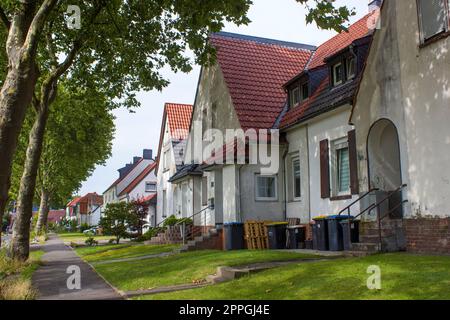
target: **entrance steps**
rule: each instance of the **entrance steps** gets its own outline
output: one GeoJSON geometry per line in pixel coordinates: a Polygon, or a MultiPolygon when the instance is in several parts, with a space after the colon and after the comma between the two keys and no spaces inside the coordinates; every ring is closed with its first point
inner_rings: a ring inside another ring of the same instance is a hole
{"type": "Polygon", "coordinates": [[[174,251],[179,253],[198,250],[213,249],[217,249],[221,244],[220,238],[222,234],[218,232],[217,229],[211,228],[213,229],[208,229],[208,231],[203,235],[195,237],[194,239],[189,241],[184,245],[174,251]]]}

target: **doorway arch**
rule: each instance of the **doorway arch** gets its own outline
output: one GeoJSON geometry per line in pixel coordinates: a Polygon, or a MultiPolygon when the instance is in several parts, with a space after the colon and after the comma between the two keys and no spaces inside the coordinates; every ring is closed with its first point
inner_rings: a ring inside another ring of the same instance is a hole
{"type": "MultiPolygon", "coordinates": [[[[387,193],[395,190],[402,185],[401,160],[400,148],[398,132],[396,126],[391,120],[383,118],[375,122],[371,127],[368,134],[367,141],[368,170],[369,184],[369,188],[376,188],[387,193]]],[[[389,207],[393,208],[402,201],[400,193],[398,196],[394,196],[390,199],[389,207]]],[[[401,207],[390,215],[397,218],[403,217],[403,211],[401,207]]]]}

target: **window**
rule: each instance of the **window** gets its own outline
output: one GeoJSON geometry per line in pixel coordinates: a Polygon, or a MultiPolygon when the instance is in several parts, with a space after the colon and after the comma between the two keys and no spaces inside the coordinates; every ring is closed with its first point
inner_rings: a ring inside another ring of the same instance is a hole
{"type": "Polygon", "coordinates": [[[164,156],[163,163],[163,168],[164,170],[168,170],[169,168],[169,150],[165,150],[167,151],[164,151],[163,158],[164,156]]]}
{"type": "Polygon", "coordinates": [[[309,95],[309,83],[307,82],[305,83],[303,83],[301,87],[302,95],[302,101],[308,99],[309,95]]]}
{"type": "Polygon", "coordinates": [[[344,79],[344,70],[343,65],[342,63],[338,63],[333,66],[333,85],[335,86],[343,83],[344,79]]]}
{"type": "Polygon", "coordinates": [[[207,177],[202,177],[202,206],[207,206],[208,204],[208,200],[207,183],[207,177]]]}
{"type": "Polygon", "coordinates": [[[277,181],[276,176],[268,176],[256,175],[256,200],[277,200],[277,181]]]}
{"type": "Polygon", "coordinates": [[[300,165],[300,161],[297,157],[296,159],[293,159],[292,163],[293,183],[293,196],[294,200],[299,200],[301,197],[301,182],[300,165]]]}
{"type": "Polygon", "coordinates": [[[336,196],[346,195],[350,194],[350,173],[349,150],[348,143],[347,139],[341,139],[333,142],[332,151],[332,172],[333,188],[332,186],[333,195],[336,196]]]}
{"type": "Polygon", "coordinates": [[[156,183],[154,182],[146,182],[145,185],[145,192],[155,192],[156,190],[156,183]]]}
{"type": "Polygon", "coordinates": [[[421,41],[423,43],[432,38],[436,36],[449,30],[449,0],[417,0],[418,6],[420,27],[421,41]]]}
{"type": "Polygon", "coordinates": [[[347,75],[348,79],[352,79],[355,77],[356,73],[356,59],[353,57],[346,60],[347,62],[347,75]]]}
{"type": "Polygon", "coordinates": [[[295,88],[291,90],[290,95],[290,101],[291,107],[295,107],[300,101],[300,89],[297,87],[295,87],[295,88]]]}

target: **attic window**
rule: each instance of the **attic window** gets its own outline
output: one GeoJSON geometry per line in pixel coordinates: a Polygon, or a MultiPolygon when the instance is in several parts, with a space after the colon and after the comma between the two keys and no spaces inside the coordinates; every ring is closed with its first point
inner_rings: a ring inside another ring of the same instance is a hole
{"type": "Polygon", "coordinates": [[[417,0],[420,26],[420,30],[421,42],[424,43],[439,35],[449,31],[449,0],[417,0]]]}
{"type": "Polygon", "coordinates": [[[342,84],[344,80],[344,68],[342,63],[340,62],[333,65],[333,85],[336,86],[342,84]]]}
{"type": "Polygon", "coordinates": [[[308,99],[309,95],[309,84],[310,83],[306,82],[304,83],[303,83],[301,87],[302,95],[302,101],[308,99]]]}
{"type": "Polygon", "coordinates": [[[293,107],[297,105],[300,101],[300,88],[298,87],[294,87],[290,92],[290,106],[293,107]]]}
{"type": "Polygon", "coordinates": [[[352,79],[355,77],[356,73],[356,60],[353,56],[352,58],[347,59],[347,75],[348,79],[352,79]]]}

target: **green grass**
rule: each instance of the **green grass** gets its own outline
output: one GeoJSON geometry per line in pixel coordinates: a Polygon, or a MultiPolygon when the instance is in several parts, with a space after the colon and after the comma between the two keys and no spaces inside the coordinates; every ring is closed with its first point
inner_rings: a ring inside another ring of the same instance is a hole
{"type": "Polygon", "coordinates": [[[264,299],[270,300],[289,299],[297,300],[310,299],[316,300],[331,299],[371,300],[386,299],[402,300],[407,299],[450,299],[450,257],[440,256],[422,256],[403,253],[396,253],[371,256],[362,258],[340,259],[330,261],[291,265],[275,269],[269,270],[230,282],[208,287],[184,291],[139,297],[139,299],[264,299]],[[372,265],[378,265],[381,269],[381,290],[369,290],[366,285],[368,276],[367,268],[372,265]]]}
{"type": "Polygon", "coordinates": [[[79,248],[75,249],[78,255],[88,262],[96,262],[116,259],[137,257],[141,256],[157,254],[165,252],[169,252],[173,250],[180,245],[142,245],[120,244],[118,245],[113,245],[90,247],[79,248]]]}
{"type": "MultiPolygon", "coordinates": [[[[65,242],[83,242],[91,236],[87,236],[82,233],[73,232],[75,233],[59,233],[58,236],[65,242]]],[[[106,240],[115,239],[114,236],[92,236],[95,240],[106,240]]]]}
{"type": "Polygon", "coordinates": [[[178,284],[184,284],[203,279],[208,275],[215,273],[218,266],[234,266],[269,261],[280,261],[307,258],[315,258],[316,256],[289,252],[271,251],[257,251],[245,250],[228,252],[212,250],[205,250],[185,253],[164,257],[141,260],[140,261],[113,263],[95,266],[96,270],[118,289],[126,291],[131,290],[145,289],[178,284]]]}
{"type": "Polygon", "coordinates": [[[31,284],[31,278],[33,274],[40,265],[40,260],[44,252],[42,251],[32,251],[30,254],[30,258],[25,262],[8,259],[4,250],[0,250],[0,300],[27,300],[34,299],[36,295],[36,291],[31,284]]]}

